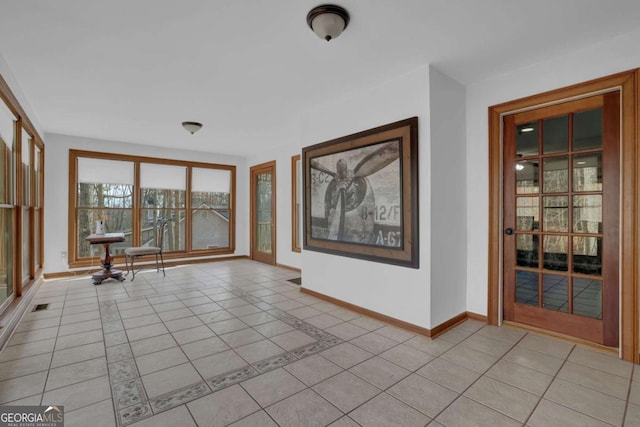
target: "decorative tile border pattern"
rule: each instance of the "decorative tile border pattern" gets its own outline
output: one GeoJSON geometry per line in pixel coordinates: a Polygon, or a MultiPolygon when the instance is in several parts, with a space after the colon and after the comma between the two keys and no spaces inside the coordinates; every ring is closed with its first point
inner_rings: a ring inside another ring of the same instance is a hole
{"type": "MultiPolygon", "coordinates": [[[[220,390],[248,379],[292,363],[298,360],[340,344],[343,340],[322,330],[311,324],[271,305],[235,286],[220,284],[220,288],[269,314],[309,336],[317,341],[296,349],[270,357],[192,385],[178,389],[152,399],[147,398],[123,325],[116,302],[112,301],[99,302],[99,306],[106,345],[109,374],[113,399],[116,408],[118,426],[123,427],[141,420],[220,390]]],[[[126,301],[144,300],[146,296],[137,296],[126,301]]],[[[175,292],[167,292],[166,295],[173,295],[175,292]]],[[[207,287],[197,286],[203,289],[207,287]]]]}
{"type": "Polygon", "coordinates": [[[133,359],[133,355],[130,346],[128,342],[125,343],[109,347],[106,348],[107,359],[109,363],[113,363],[129,359],[133,359]]]}
{"type": "Polygon", "coordinates": [[[129,359],[109,364],[109,374],[111,383],[115,384],[129,380],[130,380],[139,376],[136,365],[133,359],[129,359]]]}
{"type": "Polygon", "coordinates": [[[168,393],[164,395],[151,399],[151,407],[156,414],[204,396],[211,393],[211,391],[205,382],[200,382],[168,393]]]}
{"type": "Polygon", "coordinates": [[[316,342],[306,345],[297,349],[294,349],[291,353],[299,359],[301,359],[322,351],[326,350],[335,345],[331,345],[324,341],[316,341],[316,342]]]}
{"type": "Polygon", "coordinates": [[[262,310],[266,311],[274,309],[274,307],[269,304],[265,302],[261,301],[262,302],[255,303],[254,305],[262,310]]]}
{"type": "MultiPolygon", "coordinates": [[[[260,299],[243,291],[240,291],[241,295],[237,295],[246,301],[251,304],[258,304],[262,302],[260,299]]],[[[237,293],[233,292],[231,292],[235,294],[237,293]]]]}
{"type": "Polygon", "coordinates": [[[337,345],[343,342],[343,340],[316,327],[286,312],[277,309],[273,309],[266,312],[304,333],[316,339],[316,340],[326,342],[332,346],[337,345]]]}
{"type": "Polygon", "coordinates": [[[140,378],[135,378],[130,380],[112,385],[112,394],[114,399],[114,403],[117,409],[121,409],[140,404],[145,400],[144,396],[145,396],[143,384],[140,378]]]}
{"type": "Polygon", "coordinates": [[[224,373],[210,379],[207,382],[209,386],[214,392],[235,384],[258,375],[259,373],[252,366],[247,365],[239,369],[224,373]]]}
{"type": "MultiPolygon", "coordinates": [[[[143,384],[138,372],[129,343],[125,341],[124,343],[107,347],[108,369],[114,405],[116,409],[118,426],[123,427],[153,415],[151,408],[147,400],[143,384]]],[[[113,319],[116,315],[119,319],[117,305],[113,302],[104,302],[99,305],[104,334],[122,331],[124,329],[120,320],[112,321],[105,321],[105,319],[113,319]]]]}
{"type": "Polygon", "coordinates": [[[255,368],[261,373],[267,372],[289,364],[297,360],[293,354],[286,352],[254,363],[255,368]]]}
{"type": "Polygon", "coordinates": [[[151,408],[148,402],[144,402],[144,403],[123,409],[117,411],[118,417],[118,426],[126,426],[133,423],[149,417],[153,415],[151,408]]]}

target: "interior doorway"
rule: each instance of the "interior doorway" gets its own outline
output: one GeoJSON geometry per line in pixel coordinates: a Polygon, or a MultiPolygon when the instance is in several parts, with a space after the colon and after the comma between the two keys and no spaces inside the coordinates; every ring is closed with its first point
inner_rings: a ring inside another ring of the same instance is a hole
{"type": "Polygon", "coordinates": [[[611,347],[618,347],[619,329],[619,201],[620,92],[613,92],[503,116],[503,218],[504,226],[503,249],[503,319],[562,333],[611,347]]]}
{"type": "Polygon", "coordinates": [[[489,108],[489,214],[488,323],[500,325],[504,320],[531,326],[615,348],[623,359],[639,363],[638,346],[638,206],[640,191],[637,181],[638,130],[638,69],[494,106],[489,108]]]}
{"type": "Polygon", "coordinates": [[[257,165],[250,168],[251,203],[251,259],[273,265],[276,265],[276,165],[275,161],[269,162],[257,165]]]}

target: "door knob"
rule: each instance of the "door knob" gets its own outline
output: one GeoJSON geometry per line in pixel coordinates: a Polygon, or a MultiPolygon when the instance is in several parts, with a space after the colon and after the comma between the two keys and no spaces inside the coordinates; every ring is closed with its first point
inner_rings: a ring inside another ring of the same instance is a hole
{"type": "Polygon", "coordinates": [[[506,235],[510,235],[514,234],[514,229],[510,227],[509,227],[505,229],[505,233],[506,235]]]}

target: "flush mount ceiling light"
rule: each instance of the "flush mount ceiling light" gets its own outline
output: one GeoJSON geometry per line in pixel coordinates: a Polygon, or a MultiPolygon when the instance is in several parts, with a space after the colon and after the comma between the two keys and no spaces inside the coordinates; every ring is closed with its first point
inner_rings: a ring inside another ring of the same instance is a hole
{"type": "Polygon", "coordinates": [[[182,122],[182,126],[189,132],[193,134],[201,129],[203,125],[199,122],[185,121],[186,122],[182,122]]]}
{"type": "Polygon", "coordinates": [[[309,12],[306,19],[309,26],[319,37],[327,41],[337,38],[348,25],[350,17],[347,11],[343,8],[339,6],[326,4],[315,7],[309,12]]]}

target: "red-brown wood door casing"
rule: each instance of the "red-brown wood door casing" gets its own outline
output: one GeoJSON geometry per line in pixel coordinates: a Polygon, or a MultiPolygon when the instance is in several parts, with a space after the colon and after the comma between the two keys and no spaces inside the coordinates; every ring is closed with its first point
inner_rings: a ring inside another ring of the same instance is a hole
{"type": "Polygon", "coordinates": [[[504,137],[503,158],[503,262],[504,294],[503,317],[507,320],[542,328],[613,347],[619,346],[619,300],[620,132],[620,94],[616,91],[609,93],[505,116],[503,120],[504,137]]]}
{"type": "Polygon", "coordinates": [[[250,174],[251,196],[251,259],[273,265],[276,265],[276,165],[274,161],[250,167],[250,174]]]}

